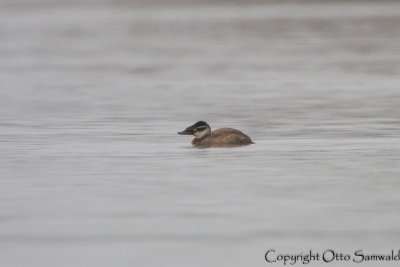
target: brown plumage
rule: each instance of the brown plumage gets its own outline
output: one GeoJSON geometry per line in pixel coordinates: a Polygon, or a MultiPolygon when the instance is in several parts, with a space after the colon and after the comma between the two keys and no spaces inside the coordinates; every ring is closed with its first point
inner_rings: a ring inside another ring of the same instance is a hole
{"type": "Polygon", "coordinates": [[[187,128],[184,131],[177,133],[183,135],[194,135],[196,138],[193,139],[192,144],[197,147],[233,147],[254,144],[250,138],[246,135],[240,131],[235,129],[229,128],[222,128],[211,132],[210,126],[206,122],[200,121],[187,128]]]}

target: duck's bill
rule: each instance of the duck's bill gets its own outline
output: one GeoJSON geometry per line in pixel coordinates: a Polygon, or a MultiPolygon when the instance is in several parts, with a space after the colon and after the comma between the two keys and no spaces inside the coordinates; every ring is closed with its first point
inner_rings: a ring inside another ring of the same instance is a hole
{"type": "Polygon", "coordinates": [[[186,129],[184,131],[178,132],[178,134],[183,135],[192,135],[192,132],[186,129]]]}

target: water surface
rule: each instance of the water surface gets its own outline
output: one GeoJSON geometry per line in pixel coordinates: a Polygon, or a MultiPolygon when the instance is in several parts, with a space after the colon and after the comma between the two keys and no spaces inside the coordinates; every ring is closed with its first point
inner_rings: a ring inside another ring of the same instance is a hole
{"type": "Polygon", "coordinates": [[[3,266],[265,266],[264,252],[272,248],[288,253],[332,248],[349,253],[361,248],[371,252],[385,252],[398,248],[400,237],[399,193],[400,183],[400,52],[400,4],[396,2],[345,2],[247,5],[211,4],[139,4],[123,0],[116,4],[62,1],[39,5],[3,0],[0,15],[0,256],[3,266]],[[206,120],[213,128],[230,127],[241,129],[257,143],[248,147],[225,149],[196,149],[191,147],[189,137],[175,134],[198,120],[206,120]]]}

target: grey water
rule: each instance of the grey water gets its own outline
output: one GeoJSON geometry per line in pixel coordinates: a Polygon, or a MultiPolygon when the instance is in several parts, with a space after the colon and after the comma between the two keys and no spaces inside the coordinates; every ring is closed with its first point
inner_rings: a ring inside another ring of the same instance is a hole
{"type": "MultiPolygon", "coordinates": [[[[330,249],[351,254],[358,248],[370,253],[384,253],[400,249],[400,3],[395,1],[253,1],[249,2],[209,1],[22,1],[0,0],[0,266],[265,266],[264,253],[271,248],[283,253],[297,253],[330,249]],[[237,128],[252,137],[256,144],[240,148],[196,149],[190,145],[191,138],[175,134],[198,120],[205,120],[215,129],[223,127],[237,128]]],[[[333,262],[328,266],[351,266],[353,262],[333,262]]],[[[362,266],[377,266],[375,261],[362,266]]],[[[386,267],[398,264],[384,262],[386,267]]]]}

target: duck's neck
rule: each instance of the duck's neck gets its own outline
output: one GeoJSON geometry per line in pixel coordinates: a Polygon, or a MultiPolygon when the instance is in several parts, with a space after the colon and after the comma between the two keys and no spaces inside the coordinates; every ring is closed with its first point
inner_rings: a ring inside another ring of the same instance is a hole
{"type": "Polygon", "coordinates": [[[205,138],[210,135],[211,131],[212,130],[208,127],[202,131],[199,131],[194,134],[195,138],[195,139],[199,139],[200,140],[205,138]]]}

